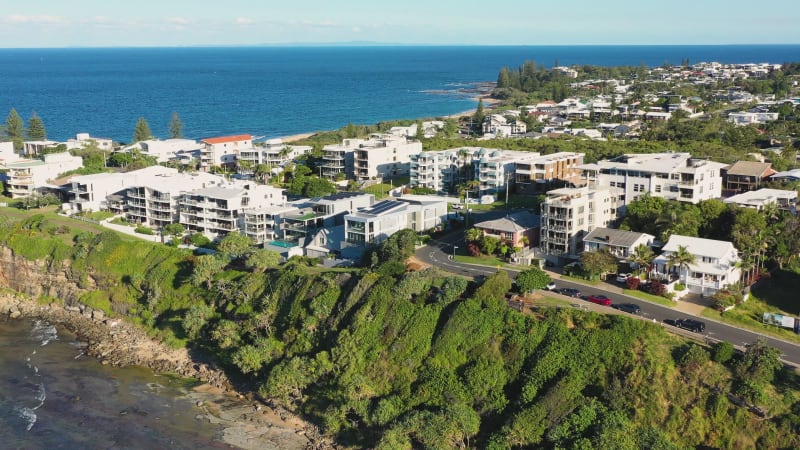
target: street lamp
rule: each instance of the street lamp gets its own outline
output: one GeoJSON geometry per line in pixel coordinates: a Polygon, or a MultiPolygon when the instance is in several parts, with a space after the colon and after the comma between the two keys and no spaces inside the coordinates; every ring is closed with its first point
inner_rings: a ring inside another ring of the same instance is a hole
{"type": "Polygon", "coordinates": [[[452,258],[454,261],[455,257],[456,249],[460,248],[459,247],[455,245],[453,247],[453,254],[452,258]]]}

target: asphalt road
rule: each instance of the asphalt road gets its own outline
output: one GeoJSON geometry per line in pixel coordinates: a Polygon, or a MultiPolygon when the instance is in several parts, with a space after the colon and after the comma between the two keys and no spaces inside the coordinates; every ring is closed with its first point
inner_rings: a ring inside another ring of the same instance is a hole
{"type": "MultiPolygon", "coordinates": [[[[707,342],[726,341],[740,348],[755,341],[759,337],[765,339],[769,345],[782,351],[784,361],[800,368],[800,345],[777,339],[755,332],[739,328],[702,317],[697,317],[674,309],[622,294],[613,289],[612,285],[602,283],[596,286],[589,286],[565,280],[556,280],[557,288],[576,288],[584,295],[603,294],[611,298],[614,303],[634,303],[640,306],[642,318],[660,323],[665,319],[697,318],[707,324],[704,333],[695,333],[665,325],[671,332],[706,340],[707,342]]],[[[452,260],[454,246],[463,247],[463,232],[453,232],[416,251],[416,257],[425,263],[456,274],[475,277],[494,273],[499,269],[462,263],[452,260]]],[[[515,278],[520,271],[504,268],[511,278],[515,278]]],[[[575,298],[575,302],[594,306],[596,305],[575,298]]],[[[608,307],[610,313],[612,308],[608,307]]]]}

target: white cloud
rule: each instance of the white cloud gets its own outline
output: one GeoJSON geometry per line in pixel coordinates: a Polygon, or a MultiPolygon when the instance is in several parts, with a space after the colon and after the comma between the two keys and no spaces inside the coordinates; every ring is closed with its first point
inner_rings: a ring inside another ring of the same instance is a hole
{"type": "Polygon", "coordinates": [[[45,24],[49,25],[56,24],[61,24],[66,22],[64,18],[59,16],[45,15],[22,15],[16,14],[3,17],[2,22],[8,24],[45,24]]]}
{"type": "Polygon", "coordinates": [[[239,17],[235,19],[235,24],[240,25],[251,25],[255,23],[256,22],[252,19],[243,17],[239,17]]]}
{"type": "Polygon", "coordinates": [[[352,31],[356,33],[360,33],[362,31],[360,26],[354,26],[353,28],[352,26],[352,31]]]}

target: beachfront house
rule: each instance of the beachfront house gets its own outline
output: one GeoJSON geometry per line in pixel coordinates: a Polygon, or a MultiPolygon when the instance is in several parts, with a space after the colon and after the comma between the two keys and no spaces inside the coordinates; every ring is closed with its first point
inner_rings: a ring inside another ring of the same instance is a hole
{"type": "Polygon", "coordinates": [[[672,235],[662,249],[662,253],[654,259],[651,267],[650,278],[665,281],[670,287],[677,283],[685,284],[687,292],[703,295],[712,295],[726,286],[738,283],[742,274],[738,264],[741,260],[736,249],[731,242],[714,240],[678,235],[672,235]],[[671,265],[671,256],[684,247],[694,258],[694,262],[681,265],[671,265]]]}
{"type": "Polygon", "coordinates": [[[518,247],[537,246],[539,242],[540,226],[540,216],[532,214],[528,211],[518,211],[497,219],[475,223],[474,227],[482,231],[483,236],[492,236],[507,244],[511,248],[518,247]]]}
{"type": "Polygon", "coordinates": [[[644,245],[649,248],[653,243],[656,238],[651,234],[602,227],[598,227],[591,231],[583,239],[585,251],[606,251],[618,258],[623,259],[628,259],[639,245],[644,245]]]}

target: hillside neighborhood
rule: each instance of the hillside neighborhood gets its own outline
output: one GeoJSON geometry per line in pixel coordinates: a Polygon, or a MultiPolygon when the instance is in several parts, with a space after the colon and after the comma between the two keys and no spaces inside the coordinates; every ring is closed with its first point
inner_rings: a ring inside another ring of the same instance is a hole
{"type": "MultiPolygon", "coordinates": [[[[647,197],[694,205],[717,199],[739,208],[797,214],[797,190],[776,188],[800,179],[796,169],[776,170],[769,161],[781,148],[749,155],[747,160],[718,162],[710,158],[674,150],[624,154],[590,161],[585,153],[568,151],[544,152],[495,148],[492,140],[505,138],[540,139],[639,140],[656,122],[703,120],[709,101],[729,105],[726,120],[736,126],[756,129],[794,110],[800,99],[748,93],[737,82],[760,79],[782,69],[782,65],[701,63],[690,66],[656,68],[627,79],[580,79],[575,68],[555,67],[551,71],[564,79],[572,92],[587,95],[546,101],[515,108],[497,108],[481,117],[461,134],[479,130],[472,145],[427,151],[425,143],[445,133],[449,123],[439,120],[400,126],[322,146],[296,145],[275,138],[260,142],[248,134],[191,139],[144,139],[127,146],[83,133],[68,141],[14,140],[0,143],[0,178],[10,199],[57,198],[63,214],[83,216],[100,211],[109,212],[119,224],[128,224],[166,242],[179,235],[201,235],[214,242],[233,232],[247,236],[252,244],[278,252],[285,259],[296,255],[321,258],[334,264],[357,264],[366,250],[405,228],[423,234],[463,225],[465,209],[517,197],[533,198],[527,210],[509,212],[505,218],[470,225],[507,246],[510,262],[529,263],[536,260],[560,267],[579,261],[585,251],[606,251],[636,267],[633,256],[640,244],[662,253],[649,264],[652,278],[666,281],[667,292],[711,295],[724,288],[742,284],[742,257],[752,258],[752,252],[723,241],[670,233],[658,237],[641,229],[622,229],[629,205],[647,197]],[[126,162],[98,173],[81,174],[83,150],[102,151],[104,167],[111,161],[126,162]],[[302,177],[323,187],[312,196],[297,195],[310,190],[287,193],[287,185],[302,177]],[[709,88],[707,98],[687,97],[676,92],[685,84],[709,88]],[[690,264],[676,265],[668,258],[680,248],[694,256],[690,264]],[[390,182],[388,197],[368,193],[367,186],[390,182]],[[646,92],[639,87],[671,85],[673,90],[646,92]],[[172,224],[180,224],[179,233],[165,231],[172,224]],[[138,168],[134,161],[149,161],[138,168]],[[686,286],[682,293],[674,285],[686,286]]],[[[497,89],[504,88],[502,71],[497,89]]]]}

